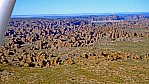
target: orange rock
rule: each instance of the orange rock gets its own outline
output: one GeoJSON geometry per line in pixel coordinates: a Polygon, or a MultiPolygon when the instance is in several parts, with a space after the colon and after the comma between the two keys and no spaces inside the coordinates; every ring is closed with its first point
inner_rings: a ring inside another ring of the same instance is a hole
{"type": "Polygon", "coordinates": [[[74,60],[70,59],[66,60],[67,64],[74,64],[74,60]]]}

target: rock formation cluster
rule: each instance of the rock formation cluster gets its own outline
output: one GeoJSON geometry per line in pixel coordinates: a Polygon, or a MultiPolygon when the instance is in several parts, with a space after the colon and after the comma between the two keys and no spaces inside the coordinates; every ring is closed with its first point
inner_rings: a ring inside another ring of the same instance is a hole
{"type": "Polygon", "coordinates": [[[31,67],[47,67],[59,65],[64,64],[74,64],[75,62],[75,56],[80,58],[89,59],[96,61],[98,60],[96,59],[103,60],[109,60],[111,61],[121,59],[137,59],[135,60],[141,59],[143,59],[139,56],[132,54],[131,55],[118,53],[106,53],[100,52],[102,53],[96,54],[92,53],[88,54],[85,52],[79,56],[76,56],[77,54],[76,53],[70,57],[68,53],[65,53],[68,55],[64,56],[58,56],[50,52],[57,52],[57,50],[65,48],[81,47],[85,47],[90,46],[97,44],[100,44],[102,39],[103,40],[107,39],[110,41],[136,41],[138,42],[142,40],[138,39],[143,37],[148,38],[149,36],[149,30],[148,32],[149,26],[149,20],[147,16],[140,16],[142,15],[134,16],[129,16],[125,17],[112,15],[113,16],[94,16],[82,17],[60,18],[53,19],[43,18],[12,18],[9,23],[8,25],[8,29],[5,34],[6,40],[5,38],[5,43],[1,46],[0,51],[0,63],[9,63],[20,66],[31,67]],[[105,23],[104,20],[109,20],[105,23]],[[133,38],[138,38],[136,39],[131,39],[133,38]],[[96,24],[95,22],[91,21],[96,21],[96,24]]]}

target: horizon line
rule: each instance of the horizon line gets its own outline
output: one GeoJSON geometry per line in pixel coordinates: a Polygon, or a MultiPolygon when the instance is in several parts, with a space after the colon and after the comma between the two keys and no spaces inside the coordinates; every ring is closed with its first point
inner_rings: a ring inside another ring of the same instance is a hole
{"type": "Polygon", "coordinates": [[[107,15],[105,14],[133,14],[138,13],[136,14],[141,13],[149,13],[149,12],[112,12],[114,13],[110,12],[112,13],[108,12],[110,13],[64,13],[50,14],[23,14],[25,15],[22,14],[18,15],[20,14],[15,15],[14,13],[14,15],[12,14],[11,16],[26,16],[39,15],[55,15],[53,16],[58,15],[78,15],[76,14],[81,15],[90,15],[88,14],[92,15],[103,14],[107,15]]]}

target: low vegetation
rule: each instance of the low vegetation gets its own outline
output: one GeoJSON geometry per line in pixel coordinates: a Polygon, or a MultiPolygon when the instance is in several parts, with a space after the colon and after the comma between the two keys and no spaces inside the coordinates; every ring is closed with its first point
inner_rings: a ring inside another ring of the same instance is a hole
{"type": "Polygon", "coordinates": [[[18,83],[25,84],[27,83],[32,84],[39,84],[43,83],[50,84],[48,83],[55,84],[80,84],[84,83],[91,84],[97,84],[104,83],[115,84],[119,83],[130,84],[142,83],[147,84],[149,83],[149,47],[149,36],[148,25],[149,21],[147,16],[138,15],[138,19],[136,16],[116,16],[92,16],[88,17],[62,18],[56,19],[34,18],[27,18],[29,19],[21,18],[14,18],[10,20],[5,36],[5,40],[3,44],[0,48],[0,83],[5,84],[14,84],[18,83]],[[103,23],[97,24],[98,21],[103,23]],[[91,21],[92,19],[96,24],[91,21]]]}

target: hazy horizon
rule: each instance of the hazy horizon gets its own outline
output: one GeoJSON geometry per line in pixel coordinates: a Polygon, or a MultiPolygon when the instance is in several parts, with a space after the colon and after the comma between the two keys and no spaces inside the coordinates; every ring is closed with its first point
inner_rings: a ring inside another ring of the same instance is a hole
{"type": "Polygon", "coordinates": [[[72,16],[75,15],[73,16],[80,15],[110,15],[111,14],[111,15],[124,14],[149,14],[149,12],[117,12],[113,13],[72,13],[60,14],[37,14],[23,15],[10,15],[13,16],[66,16],[69,15],[67,16],[72,16]]]}

